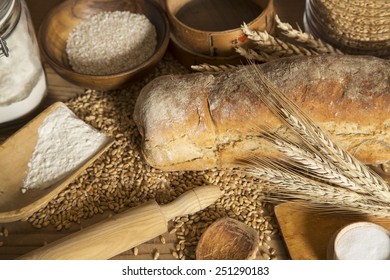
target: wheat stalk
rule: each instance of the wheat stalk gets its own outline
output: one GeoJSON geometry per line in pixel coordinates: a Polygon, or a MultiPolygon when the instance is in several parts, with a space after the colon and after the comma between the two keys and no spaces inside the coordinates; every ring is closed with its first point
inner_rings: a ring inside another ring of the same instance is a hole
{"type": "Polygon", "coordinates": [[[331,185],[317,181],[298,173],[293,172],[291,169],[283,165],[267,159],[254,156],[250,156],[237,162],[243,165],[245,174],[259,178],[264,197],[261,197],[269,202],[277,202],[286,201],[291,199],[304,201],[311,204],[314,209],[320,209],[328,213],[332,211],[343,212],[347,214],[364,214],[384,218],[390,218],[390,205],[388,202],[372,200],[370,196],[357,193],[349,189],[343,188],[336,185],[331,185]]]}
{"type": "Polygon", "coordinates": [[[348,209],[372,215],[376,210],[378,215],[389,217],[390,196],[389,187],[381,177],[374,173],[325,135],[319,127],[265,77],[258,65],[253,64],[251,68],[244,70],[244,77],[249,87],[268,107],[278,117],[298,136],[301,146],[290,140],[282,139],[276,135],[266,135],[266,139],[270,140],[292,162],[283,166],[267,161],[256,161],[246,166],[260,179],[274,185],[271,190],[275,199],[296,197],[315,203],[314,197],[318,199],[316,203],[339,208],[348,209]],[[340,199],[335,199],[336,194],[340,199]],[[346,199],[353,197],[353,200],[346,199]]]}
{"type": "Polygon", "coordinates": [[[257,95],[263,99],[261,100],[294,131],[298,134],[305,143],[315,151],[320,151],[322,156],[326,157],[327,160],[337,167],[349,178],[365,188],[370,193],[380,198],[390,199],[389,187],[385,181],[379,176],[371,171],[364,165],[326,136],[324,132],[292,102],[264,76],[258,66],[253,65],[254,72],[249,75],[251,85],[257,95]],[[255,76],[261,83],[262,87],[254,80],[255,76]]]}
{"type": "Polygon", "coordinates": [[[191,68],[193,70],[201,72],[220,72],[230,70],[238,66],[229,64],[216,65],[212,65],[205,63],[202,64],[196,65],[192,65],[191,68]]]}
{"type": "Polygon", "coordinates": [[[326,43],[319,39],[315,39],[311,34],[303,32],[300,28],[297,30],[293,28],[290,24],[282,22],[277,14],[275,16],[275,20],[279,29],[282,30],[282,34],[287,37],[305,45],[310,48],[314,49],[318,53],[325,54],[323,53],[336,54],[343,54],[341,51],[326,43]]]}
{"type": "Polygon", "coordinates": [[[309,170],[310,174],[318,177],[316,178],[326,182],[326,183],[338,185],[338,186],[352,190],[358,193],[369,194],[364,186],[358,184],[344,175],[342,173],[338,168],[329,162],[324,160],[321,156],[309,149],[310,150],[305,149],[304,142],[298,145],[290,141],[276,137],[272,137],[270,140],[275,144],[279,151],[283,153],[287,158],[292,159],[295,163],[299,164],[301,168],[309,170]]]}
{"type": "Polygon", "coordinates": [[[293,28],[290,24],[282,22],[279,17],[275,14],[275,22],[277,23],[277,27],[281,30],[281,34],[287,38],[298,43],[289,42],[273,36],[266,31],[258,31],[250,29],[244,22],[241,28],[243,32],[256,46],[255,48],[246,50],[236,45],[236,51],[247,59],[262,62],[270,61],[278,58],[296,55],[309,56],[327,53],[328,54],[343,54],[341,51],[326,43],[319,39],[315,39],[311,34],[303,32],[300,28],[297,30],[293,28]]]}
{"type": "Polygon", "coordinates": [[[271,55],[264,52],[258,52],[252,49],[245,49],[239,46],[236,46],[235,49],[237,53],[238,53],[245,58],[250,61],[267,62],[280,58],[281,57],[275,54],[271,54],[271,55]]]}

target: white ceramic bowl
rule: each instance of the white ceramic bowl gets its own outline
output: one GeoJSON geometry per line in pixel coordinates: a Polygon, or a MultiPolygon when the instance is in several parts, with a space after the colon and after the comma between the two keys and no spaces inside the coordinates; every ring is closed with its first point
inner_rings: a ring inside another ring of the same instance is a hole
{"type": "Polygon", "coordinates": [[[348,225],[339,230],[330,241],[328,253],[328,259],[339,260],[390,260],[390,232],[385,228],[377,224],[369,222],[357,222],[348,225]]]}

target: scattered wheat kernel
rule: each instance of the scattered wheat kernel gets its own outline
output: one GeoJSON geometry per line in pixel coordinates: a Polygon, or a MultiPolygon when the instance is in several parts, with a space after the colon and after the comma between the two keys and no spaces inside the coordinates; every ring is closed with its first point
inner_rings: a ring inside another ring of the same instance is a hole
{"type": "Polygon", "coordinates": [[[9,233],[8,229],[7,228],[3,228],[3,233],[4,237],[8,237],[9,233]]]}
{"type": "Polygon", "coordinates": [[[262,258],[265,260],[270,260],[271,259],[270,255],[264,252],[262,253],[261,254],[262,258]]]}
{"type": "Polygon", "coordinates": [[[154,252],[153,257],[154,260],[157,260],[159,258],[160,254],[157,248],[154,252]]]}
{"type": "Polygon", "coordinates": [[[166,241],[164,236],[160,236],[160,241],[162,244],[166,244],[166,241]]]}
{"type": "Polygon", "coordinates": [[[270,248],[269,251],[270,255],[275,255],[276,251],[274,248],[270,248]]]}
{"type": "Polygon", "coordinates": [[[135,256],[137,256],[139,251],[138,247],[134,247],[133,250],[134,257],[135,256]]]}
{"type": "Polygon", "coordinates": [[[174,250],[172,250],[171,253],[174,258],[177,259],[179,258],[178,253],[174,250]]]}
{"type": "Polygon", "coordinates": [[[178,255],[181,260],[184,255],[183,251],[179,251],[178,255]]]}

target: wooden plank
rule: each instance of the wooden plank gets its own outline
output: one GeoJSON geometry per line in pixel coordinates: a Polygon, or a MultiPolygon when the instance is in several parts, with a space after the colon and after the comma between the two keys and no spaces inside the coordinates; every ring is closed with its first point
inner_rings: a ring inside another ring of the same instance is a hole
{"type": "Polygon", "coordinates": [[[390,230],[390,220],[372,218],[331,214],[325,214],[310,212],[301,205],[297,203],[290,202],[281,204],[275,207],[276,216],[285,242],[291,258],[297,260],[327,260],[327,251],[329,242],[334,234],[341,228],[351,223],[359,221],[368,221],[376,223],[390,230]]]}
{"type": "MultiPolygon", "coordinates": [[[[73,232],[96,222],[105,217],[98,215],[91,219],[83,220],[81,225],[74,225],[69,229],[57,231],[52,225],[41,229],[33,228],[29,222],[17,222],[4,224],[0,224],[0,230],[5,227],[9,230],[9,237],[0,236],[0,242],[5,242],[0,248],[0,259],[13,259],[30,251],[60,238],[64,237],[73,232]]],[[[76,86],[66,81],[56,74],[45,61],[44,66],[47,78],[48,88],[48,92],[47,97],[37,113],[57,101],[65,101],[82,93],[86,90],[76,86]]],[[[139,253],[135,257],[131,249],[113,258],[114,259],[153,259],[152,251],[158,248],[160,252],[160,259],[173,259],[171,253],[177,241],[175,234],[164,233],[166,240],[166,244],[161,244],[158,237],[139,246],[139,253]]],[[[288,21],[293,25],[297,21],[302,28],[303,9],[305,0],[287,1],[289,0],[275,0],[276,11],[280,16],[281,20],[288,21]]],[[[40,23],[48,11],[64,0],[54,0],[50,1],[40,0],[27,0],[34,25],[36,31],[38,31],[40,23]]],[[[6,128],[0,127],[0,143],[2,142],[30,120],[34,115],[28,118],[19,123],[6,128]]],[[[276,235],[270,245],[277,250],[277,259],[284,259],[289,258],[287,254],[280,236],[276,235]]],[[[164,0],[155,0],[161,3],[164,0]]]]}

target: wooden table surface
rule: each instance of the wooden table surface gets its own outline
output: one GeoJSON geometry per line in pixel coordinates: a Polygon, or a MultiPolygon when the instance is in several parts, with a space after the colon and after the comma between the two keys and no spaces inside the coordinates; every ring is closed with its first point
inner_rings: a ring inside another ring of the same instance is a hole
{"type": "MultiPolygon", "coordinates": [[[[65,101],[84,92],[84,89],[70,83],[55,73],[53,69],[49,66],[47,62],[43,61],[44,68],[46,72],[48,90],[46,99],[43,102],[41,110],[47,107],[57,101],[65,101]]],[[[274,0],[275,9],[282,21],[288,22],[294,26],[297,24],[303,28],[303,17],[305,2],[305,0],[274,0]]],[[[28,6],[36,32],[38,32],[40,24],[45,16],[50,10],[63,1],[64,0],[52,0],[48,1],[44,0],[25,0],[28,6]]],[[[20,124],[9,127],[0,127],[0,142],[4,141],[4,140],[20,128],[25,123],[18,123],[20,124]]],[[[161,3],[165,0],[153,0],[161,3]]]]}
{"type": "MultiPolygon", "coordinates": [[[[7,248],[5,254],[0,254],[0,258],[14,258],[34,248],[42,246],[41,241],[50,242],[68,234],[73,231],[79,230],[79,228],[74,228],[67,232],[56,232],[55,229],[48,229],[44,231],[35,232],[28,223],[21,224],[16,225],[11,223],[6,225],[9,230],[13,232],[11,239],[16,239],[11,242],[17,245],[11,248],[7,248]],[[28,238],[28,243],[32,247],[18,246],[17,244],[23,244],[28,238]],[[28,235],[24,234],[26,232],[30,233],[28,235]]],[[[55,73],[51,67],[44,61],[43,62],[47,77],[48,91],[47,97],[44,101],[42,109],[57,101],[65,101],[72,97],[84,92],[85,90],[66,81],[55,73]]],[[[138,256],[134,256],[130,250],[114,258],[116,259],[153,259],[151,252],[155,249],[159,249],[161,259],[172,259],[171,251],[174,247],[175,235],[166,233],[165,237],[167,244],[162,244],[157,238],[146,243],[139,247],[139,252],[138,256]]],[[[302,20],[304,8],[304,0],[275,0],[275,5],[277,13],[283,21],[289,22],[293,25],[297,23],[302,27],[302,20]]],[[[48,11],[55,6],[62,2],[61,0],[26,0],[36,30],[38,30],[40,23],[48,11]]],[[[17,130],[21,125],[17,125],[6,128],[0,128],[0,143],[17,130]]],[[[288,258],[288,255],[281,240],[274,240],[274,246],[280,248],[280,252],[279,259],[288,258]]],[[[89,223],[94,223],[96,219],[89,219],[89,223]]],[[[0,229],[5,226],[0,224],[0,229]]],[[[103,217],[96,217],[97,220],[103,217]]]]}

